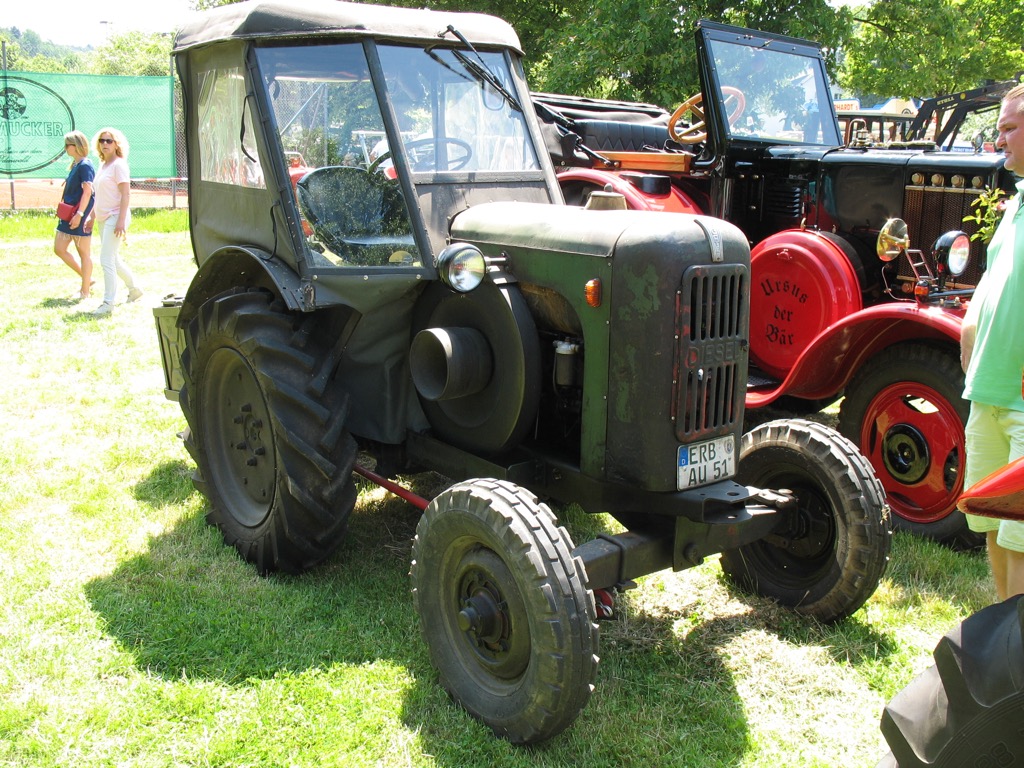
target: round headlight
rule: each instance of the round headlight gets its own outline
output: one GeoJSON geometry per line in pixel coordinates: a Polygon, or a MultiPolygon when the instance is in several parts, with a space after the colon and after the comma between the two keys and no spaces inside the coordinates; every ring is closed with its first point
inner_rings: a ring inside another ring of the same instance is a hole
{"type": "Polygon", "coordinates": [[[955,276],[961,275],[968,266],[970,254],[970,240],[966,233],[959,231],[952,231],[943,234],[937,239],[933,248],[933,252],[936,263],[943,263],[947,266],[949,273],[955,276]]]}
{"type": "Polygon", "coordinates": [[[437,267],[440,278],[447,286],[459,292],[468,292],[473,290],[482,282],[486,269],[486,264],[483,254],[476,246],[466,243],[454,243],[443,249],[437,258],[437,267]]]}
{"type": "Polygon", "coordinates": [[[962,274],[967,268],[970,258],[970,243],[969,239],[966,235],[962,235],[956,239],[950,250],[948,264],[951,274],[958,276],[962,274]]]}

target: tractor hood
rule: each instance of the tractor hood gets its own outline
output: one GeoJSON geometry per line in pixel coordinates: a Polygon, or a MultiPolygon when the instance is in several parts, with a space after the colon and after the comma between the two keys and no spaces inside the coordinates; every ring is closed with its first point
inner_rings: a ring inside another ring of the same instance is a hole
{"type": "Polygon", "coordinates": [[[507,252],[524,249],[610,258],[618,252],[623,255],[622,245],[649,244],[666,253],[686,254],[686,262],[749,262],[749,248],[740,230],[727,222],[712,217],[644,211],[611,211],[515,202],[498,202],[471,207],[456,217],[451,228],[451,237],[456,240],[466,240],[485,246],[493,246],[507,252]]]}
{"type": "Polygon", "coordinates": [[[658,492],[677,492],[679,445],[732,435],[738,445],[743,414],[728,404],[741,402],[747,377],[749,246],[740,229],[720,219],[681,213],[589,210],[575,207],[514,203],[478,205],[459,215],[452,226],[452,237],[475,243],[502,271],[494,271],[495,285],[515,281],[544,336],[581,339],[585,366],[583,401],[591,403],[583,427],[582,471],[614,482],[658,492]],[[671,399],[649,396],[654,381],[671,399]]]}

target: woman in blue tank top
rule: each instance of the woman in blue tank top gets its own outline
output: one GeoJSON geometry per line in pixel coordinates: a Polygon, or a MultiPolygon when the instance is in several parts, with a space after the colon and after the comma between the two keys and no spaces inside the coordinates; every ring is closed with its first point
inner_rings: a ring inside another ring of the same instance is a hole
{"type": "Polygon", "coordinates": [[[68,221],[59,220],[54,241],[53,251],[81,278],[81,287],[74,299],[79,300],[89,298],[92,282],[91,238],[92,222],[94,167],[88,158],[89,146],[87,137],[79,131],[71,131],[65,135],[65,152],[73,159],[63,190],[63,202],[75,206],[74,216],[68,221]],[[70,247],[73,240],[78,254],[78,260],[71,254],[70,247]]]}

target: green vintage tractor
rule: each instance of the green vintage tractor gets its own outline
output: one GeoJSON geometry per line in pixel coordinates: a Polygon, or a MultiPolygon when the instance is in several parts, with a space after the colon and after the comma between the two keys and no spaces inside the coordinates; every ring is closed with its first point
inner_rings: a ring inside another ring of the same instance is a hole
{"type": "MultiPolygon", "coordinates": [[[[356,496],[355,475],[367,476],[423,508],[413,545],[412,588],[423,632],[442,684],[461,705],[511,742],[539,742],[569,727],[589,698],[598,665],[598,618],[611,612],[615,594],[646,573],[694,566],[715,552],[735,584],[826,622],[849,616],[872,594],[886,566],[890,535],[881,485],[853,444],[822,425],[800,421],[773,422],[742,435],[748,354],[749,248],[740,230],[718,218],[600,209],[565,206],[524,82],[518,38],[508,25],[492,17],[332,2],[246,2],[205,12],[178,34],[174,53],[184,93],[192,239],[198,270],[183,297],[157,309],[169,398],[178,400],[188,424],[184,442],[196,463],[195,484],[209,498],[208,520],[259,572],[301,572],[328,557],[343,539],[356,496]],[[613,515],[625,531],[575,545],[546,500],[613,515]],[[397,486],[394,477],[423,470],[437,471],[455,483],[430,501],[397,486]]],[[[604,207],[623,207],[613,194],[604,207]]]]}

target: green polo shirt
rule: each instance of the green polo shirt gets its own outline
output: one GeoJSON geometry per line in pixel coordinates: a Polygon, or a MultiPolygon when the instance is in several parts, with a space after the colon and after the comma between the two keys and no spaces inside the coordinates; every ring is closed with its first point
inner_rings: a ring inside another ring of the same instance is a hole
{"type": "Polygon", "coordinates": [[[988,267],[971,302],[969,313],[977,317],[977,334],[967,373],[964,397],[972,401],[1024,412],[1024,399],[1022,395],[1022,379],[1024,375],[1024,213],[1021,209],[1021,197],[1024,192],[1024,180],[1017,184],[1018,194],[1009,200],[1001,221],[988,247],[988,267]]]}

